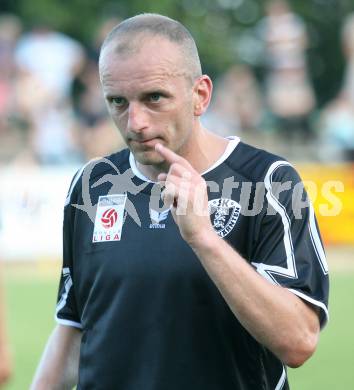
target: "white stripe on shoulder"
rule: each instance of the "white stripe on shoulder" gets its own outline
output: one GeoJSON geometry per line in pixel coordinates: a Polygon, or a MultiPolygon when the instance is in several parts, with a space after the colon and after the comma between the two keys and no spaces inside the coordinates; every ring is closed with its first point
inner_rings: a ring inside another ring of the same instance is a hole
{"type": "Polygon", "coordinates": [[[289,288],[287,289],[304,300],[320,308],[324,311],[326,319],[325,319],[324,323],[321,324],[321,329],[326,325],[329,320],[329,314],[328,310],[326,306],[323,302],[316,300],[297,290],[289,288]]]}
{"type": "Polygon", "coordinates": [[[57,305],[55,314],[55,318],[56,322],[57,322],[64,325],[73,326],[81,329],[82,327],[80,323],[73,321],[59,318],[58,315],[61,309],[65,307],[68,297],[69,292],[73,285],[69,267],[64,267],[62,271],[63,276],[61,276],[65,279],[64,284],[64,291],[57,305]]]}
{"type": "Polygon", "coordinates": [[[86,164],[79,170],[78,170],[72,181],[71,185],[69,189],[68,194],[65,200],[64,207],[65,207],[70,204],[70,201],[73,190],[75,186],[83,172],[84,168],[88,165],[86,164]]]}
{"type": "Polygon", "coordinates": [[[286,371],[284,365],[283,368],[281,376],[275,388],[275,390],[281,390],[283,387],[285,383],[286,377],[286,371]]]}
{"type": "Polygon", "coordinates": [[[58,314],[61,309],[65,306],[67,301],[68,295],[73,284],[71,276],[69,267],[65,267],[62,272],[64,280],[64,291],[56,307],[56,314],[58,314]]]}
{"type": "Polygon", "coordinates": [[[79,329],[83,329],[82,324],[74,321],[59,318],[56,316],[55,315],[55,320],[57,323],[62,325],[74,327],[79,329]]]}
{"type": "Polygon", "coordinates": [[[72,193],[85,168],[92,162],[101,158],[95,158],[93,159],[92,159],[85,164],[78,170],[73,179],[69,189],[68,194],[65,200],[64,207],[65,207],[70,204],[70,201],[72,193]]]}
{"type": "Polygon", "coordinates": [[[275,266],[267,264],[252,262],[252,263],[256,268],[258,273],[259,273],[273,284],[278,284],[272,273],[291,278],[298,278],[297,273],[292,239],[290,225],[290,219],[286,211],[286,209],[272,192],[272,176],[277,169],[282,166],[292,166],[288,161],[277,161],[272,163],[267,172],[264,179],[265,188],[267,192],[266,195],[268,202],[280,216],[283,224],[284,234],[283,239],[286,256],[286,267],[275,266]]]}
{"type": "Polygon", "coordinates": [[[328,266],[324,249],[321,242],[318,230],[316,224],[315,219],[315,215],[313,207],[311,202],[310,200],[309,213],[309,230],[311,239],[316,255],[321,267],[324,274],[327,275],[329,270],[328,266]]]}

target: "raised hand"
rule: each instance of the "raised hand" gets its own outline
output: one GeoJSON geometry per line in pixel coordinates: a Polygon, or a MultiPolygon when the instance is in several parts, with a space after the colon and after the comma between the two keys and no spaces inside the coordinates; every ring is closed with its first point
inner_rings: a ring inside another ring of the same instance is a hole
{"type": "Polygon", "coordinates": [[[181,235],[188,243],[192,244],[207,232],[213,232],[208,209],[207,185],[203,178],[191,165],[188,161],[171,150],[160,144],[155,145],[156,151],[162,156],[169,165],[169,169],[167,173],[162,173],[158,175],[158,181],[163,183],[165,188],[162,194],[162,198],[166,205],[172,206],[172,212],[174,219],[180,230],[181,235]]]}

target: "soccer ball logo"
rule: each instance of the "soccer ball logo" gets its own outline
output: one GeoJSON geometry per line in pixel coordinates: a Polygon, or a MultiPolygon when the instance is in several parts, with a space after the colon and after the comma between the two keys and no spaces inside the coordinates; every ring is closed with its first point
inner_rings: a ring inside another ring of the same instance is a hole
{"type": "Polygon", "coordinates": [[[116,210],[112,208],[108,209],[102,214],[101,220],[102,226],[106,229],[112,228],[115,224],[116,223],[118,218],[118,214],[116,210]]]}

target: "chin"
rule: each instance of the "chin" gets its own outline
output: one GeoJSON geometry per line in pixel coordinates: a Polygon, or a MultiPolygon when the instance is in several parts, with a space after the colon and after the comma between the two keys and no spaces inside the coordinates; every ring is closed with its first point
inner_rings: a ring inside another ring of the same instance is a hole
{"type": "Polygon", "coordinates": [[[138,151],[132,151],[136,161],[143,165],[159,165],[164,162],[164,160],[157,152],[153,151],[147,151],[141,152],[143,151],[136,152],[138,151]]]}

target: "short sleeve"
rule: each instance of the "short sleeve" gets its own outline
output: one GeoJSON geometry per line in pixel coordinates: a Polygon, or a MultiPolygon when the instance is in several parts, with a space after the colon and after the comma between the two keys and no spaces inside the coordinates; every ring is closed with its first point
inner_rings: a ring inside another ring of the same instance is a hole
{"type": "Polygon", "coordinates": [[[71,205],[71,199],[74,187],[80,174],[81,173],[77,173],[74,178],[71,184],[64,208],[63,229],[63,260],[58,292],[55,318],[57,323],[64,325],[71,326],[81,329],[82,327],[78,313],[74,289],[73,262],[73,213],[75,209],[71,205]]]}
{"type": "Polygon", "coordinates": [[[251,257],[252,264],[260,274],[274,284],[281,285],[306,301],[319,308],[320,323],[322,328],[328,320],[328,294],[329,290],[328,269],[324,250],[314,212],[313,207],[307,195],[300,177],[292,166],[287,161],[277,161],[270,166],[264,178],[265,192],[264,207],[258,217],[255,236],[257,237],[251,257]]]}

